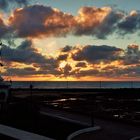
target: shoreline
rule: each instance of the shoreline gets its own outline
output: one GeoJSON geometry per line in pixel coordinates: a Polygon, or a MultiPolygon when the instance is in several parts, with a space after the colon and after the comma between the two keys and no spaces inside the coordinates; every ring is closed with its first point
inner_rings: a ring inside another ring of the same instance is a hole
{"type": "Polygon", "coordinates": [[[140,93],[140,88],[32,88],[34,89],[26,88],[11,88],[10,90],[12,94],[18,94],[22,93],[31,94],[32,91],[32,94],[47,94],[51,93],[52,94],[71,95],[84,95],[82,94],[89,95],[87,94],[97,95],[101,94],[106,95],[110,94],[113,95],[117,95],[115,94],[119,95],[123,94],[127,95],[136,94],[136,95],[140,93]]]}
{"type": "MultiPolygon", "coordinates": [[[[94,124],[94,123],[102,127],[110,134],[114,134],[118,128],[118,125],[125,128],[129,125],[133,128],[131,130],[139,129],[140,123],[139,103],[140,103],[140,88],[122,88],[118,89],[102,88],[92,88],[88,89],[78,88],[63,88],[55,89],[49,88],[45,89],[37,88],[11,88],[11,93],[13,97],[11,97],[11,101],[8,106],[9,110],[7,117],[10,115],[11,123],[7,122],[9,118],[3,117],[6,124],[19,128],[23,128],[27,131],[38,133],[41,135],[47,135],[47,137],[51,137],[61,139],[61,140],[66,139],[69,133],[75,130],[81,129],[82,125],[74,123],[68,120],[74,120],[73,122],[80,120],[80,117],[69,118],[70,116],[74,116],[74,114],[82,116],[86,116],[90,119],[90,123],[94,124]],[[64,126],[60,129],[64,129],[63,130],[54,135],[54,130],[56,127],[56,123],[58,127],[59,126],[56,130],[62,125],[62,122],[64,126]],[[56,113],[57,114],[61,115],[56,118],[51,117],[56,115],[56,113]],[[46,114],[40,114],[39,111],[44,111],[46,114]],[[40,127],[36,128],[35,121],[40,127]],[[49,113],[52,116],[47,116],[46,113],[49,113]],[[114,129],[114,131],[110,133],[110,129],[114,129]],[[36,120],[40,120],[37,123],[36,120]],[[109,127],[109,128],[104,127],[106,126],[109,127]],[[64,134],[63,131],[66,131],[64,134]],[[105,125],[110,124],[111,125],[105,125]]],[[[119,133],[122,134],[122,132],[119,133]]]]}

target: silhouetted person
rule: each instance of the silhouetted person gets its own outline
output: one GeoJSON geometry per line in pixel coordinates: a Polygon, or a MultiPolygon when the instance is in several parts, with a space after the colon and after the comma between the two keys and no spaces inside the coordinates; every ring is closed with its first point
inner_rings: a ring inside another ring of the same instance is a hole
{"type": "Polygon", "coordinates": [[[12,80],[10,78],[10,81],[9,81],[12,86],[12,80]]]}
{"type": "Polygon", "coordinates": [[[33,88],[33,85],[31,83],[30,85],[30,90],[34,89],[33,88]]]}

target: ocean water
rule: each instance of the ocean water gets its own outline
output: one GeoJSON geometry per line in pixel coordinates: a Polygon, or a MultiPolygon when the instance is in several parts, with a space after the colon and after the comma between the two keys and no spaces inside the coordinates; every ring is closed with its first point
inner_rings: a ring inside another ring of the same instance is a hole
{"type": "Polygon", "coordinates": [[[91,82],[85,81],[80,82],[82,81],[58,81],[60,82],[52,81],[30,81],[32,82],[26,81],[13,81],[12,84],[12,88],[27,88],[32,84],[34,88],[44,88],[42,89],[49,88],[53,88],[51,89],[56,88],[140,88],[140,81],[131,82],[127,81],[123,82],[125,81],[108,81],[110,82],[102,81],[104,82],[95,81],[91,82]]]}

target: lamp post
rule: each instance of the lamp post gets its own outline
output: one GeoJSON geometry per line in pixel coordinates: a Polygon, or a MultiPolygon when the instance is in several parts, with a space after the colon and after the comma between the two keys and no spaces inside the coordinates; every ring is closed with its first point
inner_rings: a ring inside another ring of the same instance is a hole
{"type": "Polygon", "coordinates": [[[102,86],[102,82],[100,80],[100,89],[102,86]]]}

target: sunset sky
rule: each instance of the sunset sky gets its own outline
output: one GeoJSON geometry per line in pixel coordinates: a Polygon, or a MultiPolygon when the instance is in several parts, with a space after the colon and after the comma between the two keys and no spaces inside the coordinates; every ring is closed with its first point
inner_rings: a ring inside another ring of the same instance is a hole
{"type": "Polygon", "coordinates": [[[2,61],[4,66],[0,68],[1,75],[7,79],[12,78],[12,80],[29,81],[35,80],[36,81],[62,81],[66,80],[89,81],[94,81],[105,80],[103,81],[116,80],[133,80],[140,81],[140,52],[139,48],[140,44],[140,0],[65,0],[0,0],[0,37],[3,44],[1,47],[2,61]]]}

